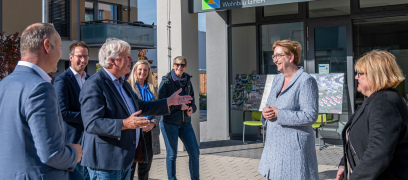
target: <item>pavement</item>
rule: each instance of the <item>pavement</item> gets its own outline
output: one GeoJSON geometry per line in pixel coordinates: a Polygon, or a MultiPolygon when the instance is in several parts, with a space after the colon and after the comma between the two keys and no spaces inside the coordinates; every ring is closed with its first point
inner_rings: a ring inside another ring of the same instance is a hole
{"type": "MultiPolygon", "coordinates": [[[[259,164],[263,149],[263,145],[262,140],[258,141],[250,142],[247,144],[243,144],[241,140],[233,140],[211,141],[206,141],[206,121],[200,121],[200,137],[200,179],[205,180],[261,180],[266,179],[258,171],[259,164]]],[[[316,146],[318,165],[319,179],[323,180],[330,179],[335,179],[337,171],[337,165],[342,155],[342,148],[337,146],[330,146],[319,151],[319,146],[316,146]]],[[[150,171],[149,179],[154,180],[163,180],[167,179],[166,164],[166,151],[162,149],[161,154],[153,156],[152,167],[150,171]]],[[[184,150],[178,153],[176,165],[176,175],[179,180],[190,180],[188,164],[188,154],[184,150]]],[[[137,179],[137,172],[134,178],[137,179]]]]}

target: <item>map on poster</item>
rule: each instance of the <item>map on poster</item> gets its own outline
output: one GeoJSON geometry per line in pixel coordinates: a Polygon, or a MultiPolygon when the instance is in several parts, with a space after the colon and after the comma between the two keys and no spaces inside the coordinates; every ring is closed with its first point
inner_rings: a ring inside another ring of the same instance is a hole
{"type": "MultiPolygon", "coordinates": [[[[275,76],[276,75],[238,74],[235,79],[234,90],[232,100],[232,104],[231,108],[236,110],[251,111],[261,111],[266,106],[266,102],[272,87],[272,83],[275,76]]],[[[319,113],[341,114],[342,112],[343,99],[344,77],[344,73],[333,73],[331,74],[311,74],[316,80],[318,85],[319,91],[319,113]]]]}
{"type": "Polygon", "coordinates": [[[236,110],[251,111],[258,111],[259,108],[261,103],[262,98],[264,91],[266,79],[267,75],[249,74],[250,75],[244,74],[237,74],[235,78],[234,90],[232,100],[232,104],[231,108],[236,110]]]}
{"type": "Polygon", "coordinates": [[[342,112],[343,99],[344,79],[344,73],[332,73],[330,74],[311,74],[316,80],[318,85],[319,93],[319,113],[341,114],[342,112]]]}

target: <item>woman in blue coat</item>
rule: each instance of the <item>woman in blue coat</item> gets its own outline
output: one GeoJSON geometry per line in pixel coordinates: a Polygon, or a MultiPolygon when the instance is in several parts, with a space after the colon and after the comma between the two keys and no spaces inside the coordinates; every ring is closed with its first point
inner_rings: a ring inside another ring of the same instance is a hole
{"type": "Polygon", "coordinates": [[[274,79],[271,91],[267,101],[267,107],[263,109],[261,122],[267,126],[266,142],[261,159],[258,171],[265,177],[269,179],[286,179],[309,180],[318,179],[317,159],[315,149],[315,140],[312,125],[316,121],[318,113],[318,87],[315,79],[304,71],[303,67],[298,67],[302,50],[301,46],[297,41],[284,40],[280,41],[276,41],[273,46],[274,55],[272,56],[273,60],[281,74],[278,74],[274,79]]]}
{"type": "Polygon", "coordinates": [[[163,115],[160,124],[160,128],[162,132],[167,154],[166,159],[166,166],[168,178],[170,180],[176,180],[176,162],[177,154],[178,138],[181,139],[189,155],[189,162],[190,176],[192,180],[199,180],[199,149],[197,141],[191,122],[191,115],[197,110],[194,98],[194,91],[190,80],[191,76],[184,72],[187,66],[187,61],[185,57],[181,56],[177,56],[173,61],[173,70],[163,77],[159,89],[159,99],[166,98],[170,96],[182,87],[182,92],[178,95],[190,95],[193,99],[190,104],[186,104],[174,106],[170,106],[171,115],[163,115]]]}

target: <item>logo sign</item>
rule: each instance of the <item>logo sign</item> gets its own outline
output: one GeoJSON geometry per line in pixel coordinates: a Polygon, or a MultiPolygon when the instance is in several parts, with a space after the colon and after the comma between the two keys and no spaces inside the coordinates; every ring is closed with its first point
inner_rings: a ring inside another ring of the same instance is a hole
{"type": "Polygon", "coordinates": [[[202,9],[204,10],[211,9],[220,8],[220,0],[202,0],[202,9]]]}
{"type": "Polygon", "coordinates": [[[192,13],[206,12],[213,11],[219,11],[231,9],[242,8],[255,7],[273,5],[291,3],[303,2],[312,1],[316,1],[314,0],[189,0],[189,12],[192,13]]]}

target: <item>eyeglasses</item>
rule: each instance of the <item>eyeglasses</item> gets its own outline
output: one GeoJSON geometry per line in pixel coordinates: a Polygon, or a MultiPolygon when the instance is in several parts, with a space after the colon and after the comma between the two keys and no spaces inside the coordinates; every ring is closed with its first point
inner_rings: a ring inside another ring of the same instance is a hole
{"type": "Polygon", "coordinates": [[[177,66],[175,67],[181,66],[183,68],[187,67],[186,66],[186,64],[180,64],[174,63],[173,65],[177,66]]]}
{"type": "Polygon", "coordinates": [[[356,73],[359,79],[360,78],[360,74],[361,75],[367,74],[362,72],[356,71],[356,73]]]}
{"type": "Polygon", "coordinates": [[[79,59],[89,59],[90,56],[88,55],[72,55],[78,58],[79,59]]]}
{"type": "Polygon", "coordinates": [[[273,60],[277,60],[284,56],[286,56],[286,54],[274,54],[276,55],[272,55],[273,60]]]}

